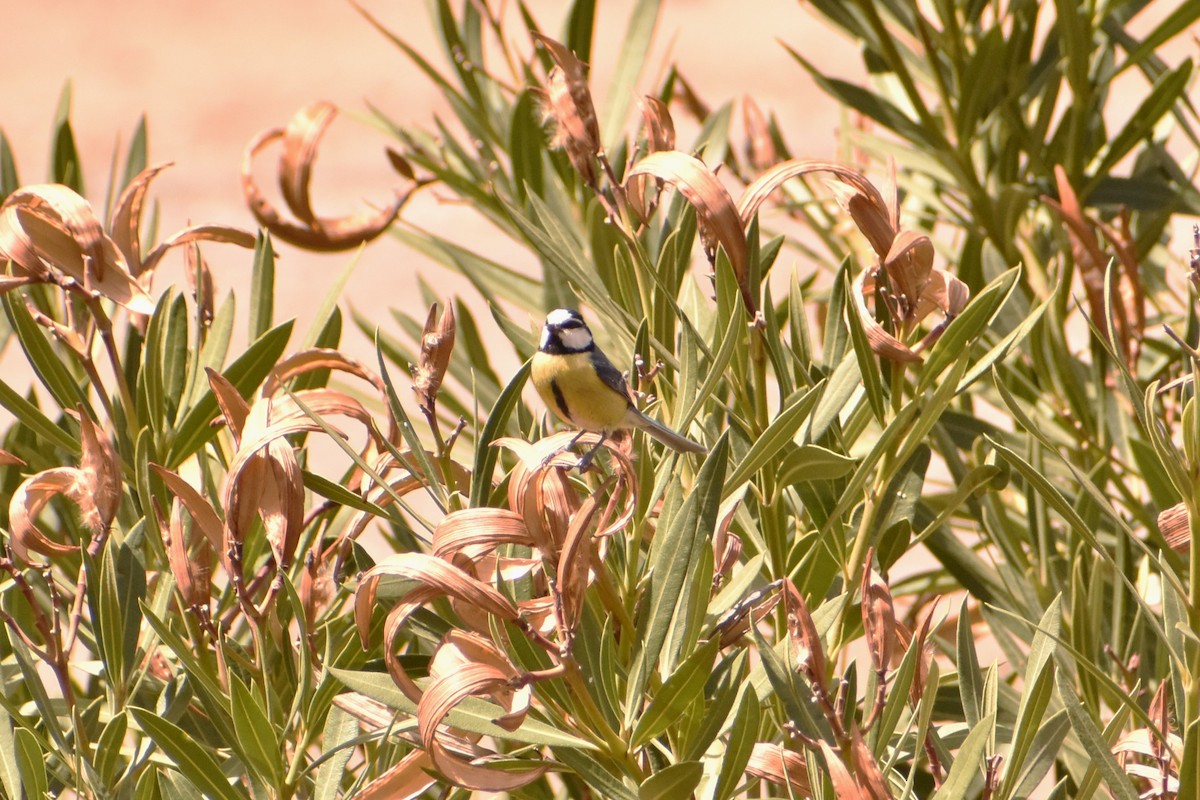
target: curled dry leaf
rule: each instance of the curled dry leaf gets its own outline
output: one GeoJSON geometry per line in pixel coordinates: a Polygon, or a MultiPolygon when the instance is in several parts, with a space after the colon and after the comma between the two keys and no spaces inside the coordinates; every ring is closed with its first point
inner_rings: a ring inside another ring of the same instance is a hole
{"type": "Polygon", "coordinates": [[[601,147],[598,121],[587,81],[586,66],[564,45],[539,33],[534,33],[533,38],[547,49],[557,66],[549,72],[544,90],[547,114],[554,121],[555,131],[552,146],[564,148],[572,164],[589,186],[595,187],[597,183],[595,158],[601,147]]]}
{"type": "Polygon", "coordinates": [[[786,604],[789,634],[795,663],[812,683],[820,687],[824,693],[828,694],[825,656],[820,636],[802,595],[790,580],[785,580],[784,585],[784,598],[786,604]]]}
{"type": "Polygon", "coordinates": [[[58,184],[43,184],[23,187],[11,193],[0,208],[0,255],[11,260],[25,276],[43,280],[51,279],[109,299],[136,313],[151,314],[155,303],[131,275],[127,263],[114,242],[104,231],[87,201],[68,187],[58,184]]]}
{"type": "Polygon", "coordinates": [[[311,173],[321,139],[336,114],[337,108],[329,102],[319,102],[298,111],[285,129],[274,128],[261,133],[251,141],[244,152],[241,170],[241,182],[244,198],[256,220],[278,238],[303,248],[321,251],[337,251],[349,249],[376,238],[394,221],[414,189],[398,192],[390,205],[378,210],[366,209],[353,215],[339,218],[327,218],[316,215],[312,208],[310,196],[311,173]],[[264,196],[253,176],[252,166],[255,155],[277,140],[283,140],[283,152],[280,160],[279,181],[285,202],[297,221],[285,220],[264,196]]]}
{"type": "Polygon", "coordinates": [[[86,489],[86,483],[81,470],[70,467],[60,467],[42,471],[28,478],[20,484],[9,500],[9,524],[13,554],[18,561],[28,563],[32,552],[51,558],[69,555],[79,550],[79,543],[58,541],[47,536],[34,521],[49,501],[57,495],[65,496],[79,507],[81,515],[85,518],[96,515],[94,504],[86,489]]]}
{"type": "Polygon", "coordinates": [[[160,517],[159,522],[165,533],[165,542],[170,568],[186,607],[208,610],[211,594],[211,584],[213,557],[212,546],[203,534],[190,544],[185,535],[182,514],[182,504],[177,497],[173,503],[169,522],[165,527],[160,517]]]}
{"type": "Polygon", "coordinates": [[[858,784],[841,758],[826,741],[820,740],[819,747],[828,769],[828,774],[834,789],[836,800],[870,800],[867,794],[858,784]]]}
{"type": "Polygon", "coordinates": [[[9,525],[14,555],[23,562],[29,562],[31,551],[51,558],[71,554],[79,549],[78,543],[58,541],[47,536],[34,521],[54,496],[62,495],[78,507],[81,522],[97,535],[107,530],[116,514],[121,499],[121,477],[119,463],[110,439],[105,432],[97,429],[86,412],[81,408],[78,414],[81,433],[82,453],[79,467],[62,467],[45,470],[31,476],[20,484],[9,500],[9,525]]]}
{"type": "Polygon", "coordinates": [[[768,169],[781,160],[769,125],[762,111],[751,95],[744,95],[743,100],[743,117],[746,136],[746,159],[753,168],[760,171],[768,169]]]}
{"type": "Polygon", "coordinates": [[[90,496],[95,518],[90,518],[89,513],[84,509],[84,522],[95,531],[106,530],[115,516],[121,499],[121,473],[118,458],[110,438],[106,432],[98,430],[85,410],[81,406],[78,413],[81,432],[82,452],[80,467],[86,491],[90,496]]]}
{"type": "Polygon", "coordinates": [[[305,491],[300,467],[294,450],[284,437],[292,433],[320,431],[320,427],[306,417],[302,419],[270,420],[271,399],[260,399],[251,409],[243,430],[243,435],[226,477],[224,491],[226,547],[243,542],[256,516],[261,518],[278,570],[282,572],[291,566],[303,524],[305,491]]]}
{"type": "Polygon", "coordinates": [[[1157,520],[1157,527],[1169,546],[1177,552],[1186,552],[1190,550],[1191,542],[1190,522],[1186,506],[1181,502],[1159,513],[1157,520]]]}
{"type": "Polygon", "coordinates": [[[454,563],[460,555],[469,563],[473,563],[503,544],[531,545],[532,541],[522,516],[506,509],[490,508],[472,508],[452,512],[442,519],[434,530],[432,538],[432,551],[435,556],[454,563]]]}
{"type": "Polygon", "coordinates": [[[1116,263],[1121,269],[1118,278],[1118,301],[1112,305],[1113,320],[1127,363],[1135,361],[1139,352],[1146,321],[1144,295],[1136,244],[1130,230],[1127,210],[1119,216],[1119,229],[1087,215],[1062,165],[1054,165],[1058,199],[1043,195],[1041,201],[1058,214],[1067,231],[1072,247],[1072,257],[1078,266],[1092,320],[1102,331],[1106,328],[1110,308],[1105,299],[1105,274],[1110,260],[1096,233],[1101,232],[1116,256],[1116,263]]]}
{"type": "Polygon", "coordinates": [[[894,325],[905,337],[934,310],[940,310],[949,320],[961,312],[969,297],[969,291],[964,283],[944,270],[933,267],[934,253],[932,242],[926,234],[900,229],[898,204],[893,190],[891,202],[857,170],[830,162],[815,160],[789,160],[769,169],[747,187],[737,204],[744,226],[748,224],[768,196],[789,179],[820,173],[829,174],[834,195],[870,244],[879,263],[862,271],[854,282],[854,304],[873,351],[884,358],[901,363],[920,361],[918,350],[933,341],[922,342],[916,349],[910,348],[880,325],[865,301],[876,294],[876,282],[881,275],[887,286],[882,287],[894,325]]]}
{"type": "Polygon", "coordinates": [[[436,781],[430,774],[433,764],[431,757],[425,750],[414,749],[382,774],[353,795],[351,800],[414,800],[424,794],[436,781]]]}
{"type": "MultiPolygon", "coordinates": [[[[524,770],[499,770],[490,768],[478,758],[470,760],[455,755],[443,744],[437,728],[454,707],[467,697],[483,695],[505,708],[512,707],[517,696],[528,692],[528,686],[514,691],[511,681],[515,672],[489,664],[474,662],[459,663],[453,672],[434,678],[418,704],[418,726],[424,747],[431,757],[436,768],[451,782],[457,786],[476,791],[510,791],[540,778],[550,765],[540,764],[524,770]]],[[[518,724],[519,720],[510,719],[510,714],[505,714],[496,723],[518,724]]]]}
{"type": "Polygon", "coordinates": [[[437,313],[438,307],[435,302],[430,309],[424,326],[417,366],[413,374],[413,387],[421,407],[427,416],[434,415],[437,396],[449,364],[455,341],[456,328],[453,306],[448,303],[440,316],[437,313]]]}
{"type": "Polygon", "coordinates": [[[715,265],[718,244],[724,247],[736,278],[748,314],[752,319],[758,310],[753,288],[749,286],[748,249],[741,217],[728,191],[718,178],[699,159],[679,151],[663,151],[650,154],[635,164],[629,171],[626,178],[627,193],[631,204],[639,215],[645,218],[646,214],[643,195],[630,180],[640,175],[648,175],[674,186],[696,210],[702,244],[710,264],[715,265]]]}
{"type": "Polygon", "coordinates": [[[797,797],[802,798],[812,797],[805,757],[798,753],[784,749],[782,745],[758,741],[753,747],[746,771],[750,775],[784,786],[797,797]]]}
{"type": "Polygon", "coordinates": [[[892,649],[896,636],[896,624],[893,601],[889,588],[877,571],[869,567],[864,573],[861,588],[862,599],[861,612],[870,656],[875,670],[883,674],[891,665],[892,649]]]}
{"type": "Polygon", "coordinates": [[[16,466],[21,467],[26,466],[26,462],[6,450],[0,449],[0,467],[7,466],[16,466]]]}
{"type": "Polygon", "coordinates": [[[194,524],[198,526],[211,547],[220,552],[223,541],[223,524],[211,505],[201,494],[179,475],[158,464],[150,463],[149,468],[164,481],[170,491],[183,505],[192,517],[194,524]]]}
{"type": "Polygon", "coordinates": [[[412,586],[401,594],[398,602],[404,604],[420,593],[426,600],[435,596],[451,596],[472,604],[495,616],[512,621],[518,618],[517,610],[511,601],[490,586],[444,560],[423,553],[398,553],[383,559],[364,574],[355,592],[355,617],[364,650],[369,643],[370,622],[380,582],[385,578],[412,586]]]}
{"type": "Polygon", "coordinates": [[[868,800],[893,800],[893,796],[873,751],[864,740],[859,729],[855,726],[852,731],[852,738],[851,743],[853,756],[854,774],[861,789],[868,800]]]}

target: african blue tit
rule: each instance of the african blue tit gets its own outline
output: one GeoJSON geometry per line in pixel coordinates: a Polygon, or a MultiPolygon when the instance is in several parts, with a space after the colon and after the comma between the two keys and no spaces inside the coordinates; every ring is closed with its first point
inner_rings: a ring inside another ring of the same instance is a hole
{"type": "Polygon", "coordinates": [[[579,469],[585,469],[603,442],[616,431],[637,428],[670,447],[681,452],[706,453],[705,448],[647,416],[635,407],[624,377],[595,343],[592,333],[577,311],[563,308],[552,311],[547,317],[542,331],[539,348],[531,363],[531,379],[544,403],[566,422],[585,431],[600,433],[603,438],[580,460],[579,469]]]}

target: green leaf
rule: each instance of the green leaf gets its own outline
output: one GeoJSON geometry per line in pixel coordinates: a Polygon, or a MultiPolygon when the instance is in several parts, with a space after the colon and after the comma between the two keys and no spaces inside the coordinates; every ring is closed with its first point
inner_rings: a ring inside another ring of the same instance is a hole
{"type": "Polygon", "coordinates": [[[507,427],[514,411],[520,403],[522,391],[529,375],[529,363],[525,362],[501,393],[488,415],[475,446],[475,462],[473,467],[470,506],[474,508],[486,506],[492,487],[492,478],[499,455],[496,448],[491,445],[507,427]]]}
{"type": "Polygon", "coordinates": [[[42,798],[48,796],[49,786],[44,754],[34,734],[23,726],[14,730],[14,738],[16,754],[16,766],[21,777],[21,785],[27,798],[42,798]]]}
{"type": "MultiPolygon", "coordinates": [[[[1020,267],[1014,267],[990,282],[979,294],[972,298],[960,315],[954,319],[932,348],[923,366],[917,392],[923,392],[930,389],[948,366],[968,353],[971,345],[1005,305],[1019,284],[1022,271],[1020,267]]],[[[1030,320],[1037,321],[1045,307],[1045,302],[1019,328],[1007,337],[983,359],[987,366],[978,363],[970,373],[972,380],[1005,355],[1010,348],[1027,334],[1031,327],[1030,320]]]]}
{"type": "Polygon", "coordinates": [[[43,439],[77,457],[82,451],[81,443],[69,433],[46,417],[38,407],[17,393],[4,381],[0,379],[0,405],[9,411],[17,420],[43,439]]]}
{"type": "Polygon", "coordinates": [[[307,470],[303,470],[302,475],[305,488],[335,503],[382,518],[386,518],[390,515],[387,510],[351,491],[341,484],[307,470]]]}
{"type": "Polygon", "coordinates": [[[324,752],[321,756],[324,760],[317,772],[315,787],[313,791],[313,800],[336,800],[347,764],[355,749],[346,745],[356,739],[359,733],[359,724],[357,719],[339,707],[331,706],[327,716],[321,740],[324,752]]]}
{"type": "Polygon", "coordinates": [[[21,773],[18,763],[17,746],[11,716],[5,711],[0,711],[0,784],[9,798],[22,798],[22,780],[21,773]]]}
{"type": "Polygon", "coordinates": [[[1056,596],[1044,613],[1033,636],[1026,662],[1024,677],[1024,687],[1013,731],[1010,754],[1006,760],[999,793],[1000,797],[1009,797],[1020,775],[1020,770],[1026,766],[1027,756],[1041,727],[1044,713],[1054,692],[1053,677],[1055,670],[1054,655],[1061,629],[1061,596],[1056,596]]]}
{"type": "Polygon", "coordinates": [[[214,757],[181,728],[146,709],[130,705],[129,711],[137,725],[150,736],[163,753],[177,765],[181,773],[207,796],[219,800],[248,800],[248,795],[228,782],[219,764],[214,757]]]}
{"type": "Polygon", "coordinates": [[[120,699],[125,697],[125,683],[135,666],[142,616],[141,605],[146,593],[146,571],[127,543],[117,544],[115,539],[110,538],[103,552],[99,567],[98,628],[101,655],[107,669],[110,683],[120,699]]]}
{"type": "Polygon", "coordinates": [[[703,767],[700,762],[691,761],[673,764],[657,771],[644,781],[639,788],[637,800],[674,800],[685,797],[690,797],[703,776],[703,767]]]}
{"type": "Polygon", "coordinates": [[[1014,788],[1013,797],[1031,797],[1055,763],[1060,754],[1067,735],[1071,729],[1070,721],[1065,710],[1060,710],[1039,725],[1031,747],[1025,755],[1025,762],[1019,771],[1020,777],[1014,788]]]}
{"type": "Polygon", "coordinates": [[[25,354],[28,362],[41,382],[62,409],[74,408],[81,404],[90,410],[90,406],[69,369],[50,342],[17,293],[7,293],[2,298],[7,317],[25,354]]]}
{"type": "MultiPolygon", "coordinates": [[[[1092,176],[1106,176],[1129,152],[1137,142],[1152,135],[1161,119],[1174,108],[1187,89],[1192,74],[1193,62],[1189,59],[1183,59],[1178,67],[1159,76],[1149,93],[1132,113],[1124,127],[1114,136],[1110,138],[1099,165],[1088,170],[1092,176]]],[[[1089,200],[1090,184],[1081,196],[1082,202],[1089,200]]],[[[1098,177],[1093,177],[1092,186],[1097,182],[1098,177]]]]}
{"type": "Polygon", "coordinates": [[[761,714],[758,698],[751,684],[745,683],[742,688],[730,730],[729,739],[722,758],[716,786],[713,793],[714,800],[730,800],[745,775],[745,771],[757,740],[761,714]]]}
{"type": "Polygon", "coordinates": [[[572,769],[597,796],[610,800],[640,800],[638,793],[634,791],[622,780],[615,764],[611,768],[601,763],[597,756],[583,750],[566,749],[554,752],[556,759],[572,769]]]}
{"type": "Polygon", "coordinates": [[[635,93],[637,83],[656,27],[661,0],[638,0],[626,28],[616,66],[607,84],[607,105],[601,116],[601,138],[603,146],[610,152],[615,149],[628,116],[628,110],[635,93]]]}
{"type": "Polygon", "coordinates": [[[51,171],[51,182],[65,185],[81,195],[85,195],[83,180],[83,170],[70,121],[72,90],[70,82],[64,85],[57,111],[50,161],[51,171]]]}
{"type": "Polygon", "coordinates": [[[1113,755],[1111,746],[1076,693],[1065,670],[1058,670],[1055,674],[1056,687],[1073,729],[1091,760],[1092,765],[1098,769],[1106,785],[1117,800],[1137,800],[1138,794],[1126,773],[1113,755]]]}
{"type": "Polygon", "coordinates": [[[256,241],[251,283],[249,329],[249,337],[251,341],[260,339],[272,326],[275,282],[275,255],[270,234],[265,231],[260,231],[256,241]]]}
{"type": "MultiPolygon", "coordinates": [[[[223,373],[243,397],[248,397],[263,381],[278,361],[286,347],[295,321],[290,320],[266,332],[252,344],[223,373]]],[[[171,443],[164,466],[174,469],[214,437],[217,431],[210,424],[217,414],[218,406],[210,388],[186,414],[177,429],[175,439],[171,443]]]]}
{"type": "Polygon", "coordinates": [[[122,766],[123,762],[121,751],[128,727],[128,718],[125,712],[121,711],[116,714],[106,723],[96,744],[96,753],[94,764],[96,771],[104,785],[110,788],[122,766]]]}
{"type": "Polygon", "coordinates": [[[125,167],[121,187],[128,186],[131,182],[148,165],[148,153],[149,149],[148,140],[147,119],[144,113],[140,117],[127,150],[125,167]]]}
{"type": "Polygon", "coordinates": [[[650,583],[647,605],[640,628],[641,646],[636,655],[627,692],[626,712],[639,707],[651,674],[657,666],[661,651],[677,609],[687,608],[690,591],[684,589],[685,579],[693,562],[693,553],[715,528],[717,512],[729,454],[729,440],[727,432],[720,438],[703,463],[699,474],[680,511],[659,529],[652,543],[649,558],[650,583]]]}
{"type": "Polygon", "coordinates": [[[10,142],[4,133],[0,130],[0,203],[21,185],[10,142]]]}
{"type": "Polygon", "coordinates": [[[279,737],[268,716],[265,707],[256,693],[252,691],[235,676],[230,679],[230,709],[236,735],[235,741],[231,743],[243,757],[248,767],[257,772],[260,778],[276,786],[281,785],[284,775],[279,737]]]}
{"type": "Polygon", "coordinates": [[[540,196],[544,194],[543,154],[545,150],[545,134],[539,115],[539,100],[534,90],[526,89],[519,94],[513,106],[509,140],[514,188],[517,199],[523,201],[529,191],[540,196]]]}
{"type": "Polygon", "coordinates": [[[630,738],[630,747],[638,748],[665,731],[680,718],[702,690],[712,669],[714,659],[717,653],[719,641],[715,638],[698,648],[667,678],[638,719],[630,738]]]}
{"type": "Polygon", "coordinates": [[[956,800],[967,797],[968,789],[981,768],[983,755],[990,739],[995,735],[995,715],[988,715],[973,726],[958,751],[943,784],[933,796],[933,800],[956,800]]]}
{"type": "MultiPolygon", "coordinates": [[[[850,334],[850,338],[870,407],[877,421],[881,426],[886,425],[886,403],[880,365],[872,350],[856,303],[848,302],[844,305],[847,328],[850,334]]],[[[845,285],[843,289],[847,297],[853,297],[851,281],[848,271],[843,271],[841,275],[845,285]]]]}
{"type": "Polygon", "coordinates": [[[972,630],[968,605],[968,598],[964,598],[961,605],[956,630],[957,652],[957,668],[960,698],[966,723],[970,727],[974,727],[982,717],[982,707],[983,691],[981,681],[981,673],[972,630]]]}

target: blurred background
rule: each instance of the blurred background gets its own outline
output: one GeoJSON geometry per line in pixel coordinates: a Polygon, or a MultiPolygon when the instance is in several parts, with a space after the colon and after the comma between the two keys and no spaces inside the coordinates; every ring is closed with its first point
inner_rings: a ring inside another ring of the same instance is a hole
{"type": "MultiPolygon", "coordinates": [[[[175,162],[152,186],[161,214],[160,237],[191,223],[224,223],[254,229],[239,188],[238,169],[246,143],[261,130],[284,125],[299,108],[318,100],[333,101],[342,111],[323,141],[314,176],[314,204],[319,215],[336,216],[386,202],[401,183],[383,154],[392,139],[363,123],[370,103],[399,123],[426,126],[445,111],[426,77],[348,2],[293,3],[286,0],[215,0],[202,5],[131,0],[110,4],[51,3],[13,4],[5,10],[6,60],[14,66],[0,82],[0,125],[13,146],[22,183],[46,181],[51,129],[62,90],[70,81],[74,132],[84,162],[86,196],[102,208],[114,152],[123,154],[141,115],[148,117],[150,163],[175,162]]],[[[840,110],[820,93],[780,43],[817,56],[823,66],[851,79],[859,76],[858,53],[793,0],[756,0],[753,6],[721,0],[667,0],[640,89],[650,92],[674,62],[706,102],[715,106],[752,92],[765,112],[775,112],[793,152],[800,157],[834,158],[840,110]]],[[[384,323],[390,306],[417,312],[416,274],[446,292],[465,287],[455,277],[384,235],[363,252],[346,296],[358,310],[384,323]]],[[[301,332],[331,282],[355,254],[314,255],[278,242],[276,317],[298,316],[301,332]]],[[[363,8],[439,66],[444,64],[424,0],[365,1],[363,8]]],[[[435,190],[420,192],[401,214],[405,220],[473,242],[490,235],[486,223],[464,208],[441,202],[435,190]]],[[[601,102],[633,0],[605,0],[597,27],[592,84],[601,102]]],[[[250,255],[232,246],[205,245],[221,293],[248,280],[250,255]]],[[[556,35],[562,30],[566,3],[536,0],[528,4],[546,32],[556,35]]],[[[256,177],[270,193],[279,149],[268,149],[257,161],[256,177]]],[[[178,250],[156,281],[181,281],[182,256],[178,250]]],[[[519,268],[521,251],[506,259],[504,237],[494,236],[497,258],[519,268]]],[[[361,357],[371,351],[363,336],[346,337],[361,357]]]]}

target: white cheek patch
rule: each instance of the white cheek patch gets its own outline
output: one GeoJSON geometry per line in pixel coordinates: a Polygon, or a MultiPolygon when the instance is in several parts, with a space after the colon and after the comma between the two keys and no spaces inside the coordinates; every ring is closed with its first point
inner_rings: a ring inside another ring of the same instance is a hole
{"type": "Polygon", "coordinates": [[[552,332],[548,326],[544,326],[541,333],[539,349],[544,350],[548,347],[552,339],[552,332]]]}
{"type": "Polygon", "coordinates": [[[570,352],[576,352],[585,350],[592,344],[593,338],[589,330],[585,327],[571,328],[559,330],[559,336],[560,340],[565,349],[570,352]]]}
{"type": "Polygon", "coordinates": [[[577,317],[577,315],[569,309],[560,308],[554,310],[549,313],[546,319],[546,325],[552,327],[557,327],[562,325],[569,320],[577,317]]]}

